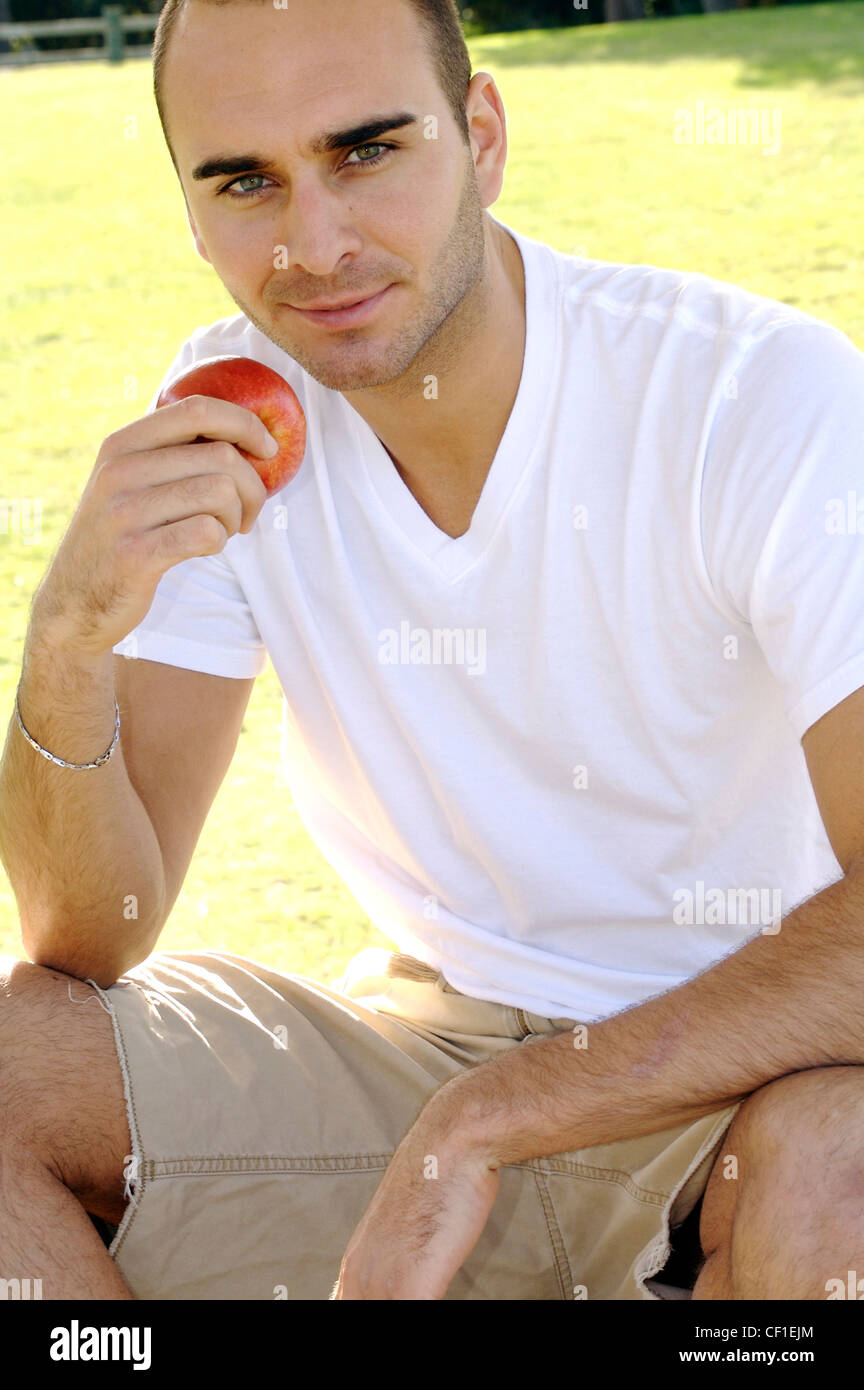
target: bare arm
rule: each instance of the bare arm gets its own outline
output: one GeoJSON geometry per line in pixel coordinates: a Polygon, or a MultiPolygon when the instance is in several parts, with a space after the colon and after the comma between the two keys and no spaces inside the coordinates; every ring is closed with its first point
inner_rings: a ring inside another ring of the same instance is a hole
{"type": "Polygon", "coordinates": [[[488,1151],[495,1165],[602,1144],[659,1131],[696,1119],[740,1100],[768,1082],[790,1072],[839,1063],[864,1064],[864,1027],[860,1004],[864,970],[864,872],[851,872],[786,915],[777,934],[759,935],[697,977],[661,995],[588,1027],[584,1040],[564,1032],[511,1051],[455,1079],[432,1099],[441,1105],[441,1121],[488,1151]]]}
{"type": "Polygon", "coordinates": [[[113,656],[87,662],[33,641],[32,630],[26,646],[20,698],[24,726],[45,747],[72,762],[90,762],[108,747],[114,728],[114,693],[121,713],[121,734],[110,761],[95,770],[77,771],[56,767],[33,749],[11,718],[0,770],[0,854],[17,897],[24,948],[32,960],[107,986],[152,952],[181,888],[207,815],[233,757],[255,679],[223,678],[152,661],[113,656]]]}
{"type": "MultiPolygon", "coordinates": [[[[23,736],[12,713],[0,773],[0,853],[17,898],[24,947],[35,962],[81,975],[95,968],[97,982],[105,985],[150,953],[165,919],[166,884],[161,850],[148,814],[128,777],[121,738],[110,760],[100,768],[80,772],[59,768],[38,754],[23,736]]],[[[108,748],[115,728],[113,654],[87,662],[35,641],[25,647],[19,702],[23,724],[36,741],[65,760],[80,763],[92,761],[108,748]]]]}
{"type": "Polygon", "coordinates": [[[134,422],[105,441],[69,529],[33,600],[20,686],[21,719],[36,742],[67,762],[88,763],[107,750],[113,736],[115,680],[120,672],[121,735],[110,761],[95,769],[75,770],[53,765],[28,743],[11,716],[0,774],[0,853],[18,901],[24,945],[33,960],[108,985],[151,952],[179,889],[204,819],[232,754],[252,681],[219,678],[145,661],[124,663],[112,650],[148,613],[159,580],[167,569],[187,558],[217,554],[233,534],[249,532],[266,497],[265,485],[235,444],[263,456],[276,447],[257,415],[229,402],[194,396],[134,422]]]}

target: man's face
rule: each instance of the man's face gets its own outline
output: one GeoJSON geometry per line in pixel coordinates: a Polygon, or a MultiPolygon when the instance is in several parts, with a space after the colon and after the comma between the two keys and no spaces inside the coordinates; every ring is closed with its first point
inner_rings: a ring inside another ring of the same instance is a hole
{"type": "Polygon", "coordinates": [[[253,4],[205,5],[191,0],[179,17],[165,62],[163,96],[168,129],[198,246],[246,316],[324,386],[345,391],[382,385],[401,376],[481,277],[485,266],[484,205],[472,158],[438,83],[431,55],[413,10],[400,0],[344,0],[337,6],[317,0],[288,0],[287,8],[253,4]],[[414,119],[333,149],[313,149],[314,142],[337,131],[344,135],[380,119],[414,119]],[[358,300],[387,291],[346,322],[323,314],[308,318],[298,307],[358,300]]]}

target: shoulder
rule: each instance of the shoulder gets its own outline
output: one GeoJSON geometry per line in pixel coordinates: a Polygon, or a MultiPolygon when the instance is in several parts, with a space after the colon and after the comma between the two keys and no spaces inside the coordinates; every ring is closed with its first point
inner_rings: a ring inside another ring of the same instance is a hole
{"type": "Polygon", "coordinates": [[[590,320],[599,328],[601,320],[656,325],[655,337],[671,335],[691,345],[717,343],[734,349],[740,355],[752,346],[775,335],[778,330],[815,328],[840,333],[828,323],[794,306],[760,294],[741,285],[700,272],[647,264],[609,262],[578,254],[568,254],[539,242],[532,242],[538,253],[544,253],[557,274],[560,304],[570,319],[590,320]]]}

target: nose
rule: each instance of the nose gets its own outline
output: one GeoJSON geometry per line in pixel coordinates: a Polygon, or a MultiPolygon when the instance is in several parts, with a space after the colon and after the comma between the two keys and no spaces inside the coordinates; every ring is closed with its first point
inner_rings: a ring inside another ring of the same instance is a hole
{"type": "Polygon", "coordinates": [[[351,209],[344,193],[327,186],[326,180],[314,172],[307,177],[295,180],[290,199],[279,229],[287,268],[299,267],[311,275],[325,277],[333,275],[345,257],[356,255],[362,248],[362,240],[352,222],[351,209]]]}

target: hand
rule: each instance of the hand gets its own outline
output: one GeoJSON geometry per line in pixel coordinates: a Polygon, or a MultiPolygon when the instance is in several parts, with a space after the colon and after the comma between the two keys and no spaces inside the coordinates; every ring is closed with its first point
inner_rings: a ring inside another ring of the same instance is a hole
{"type": "Polygon", "coordinates": [[[186,558],[220,553],[230,536],[251,530],[268,494],[254,466],[238,452],[240,447],[261,458],[276,450],[276,443],[255,413],[233,403],[201,396],[193,396],[154,412],[106,437],[68,530],[32,601],[32,624],[42,640],[89,661],[105,657],[147,614],[160,578],[167,569],[186,558]]]}
{"type": "Polygon", "coordinates": [[[346,1249],[331,1300],[433,1300],[443,1298],[452,1279],[475,1246],[487,1222],[498,1191],[499,1175],[487,1148],[479,1149],[438,1118],[440,1112],[433,1099],[400,1144],[370,1205],[346,1249]]]}

